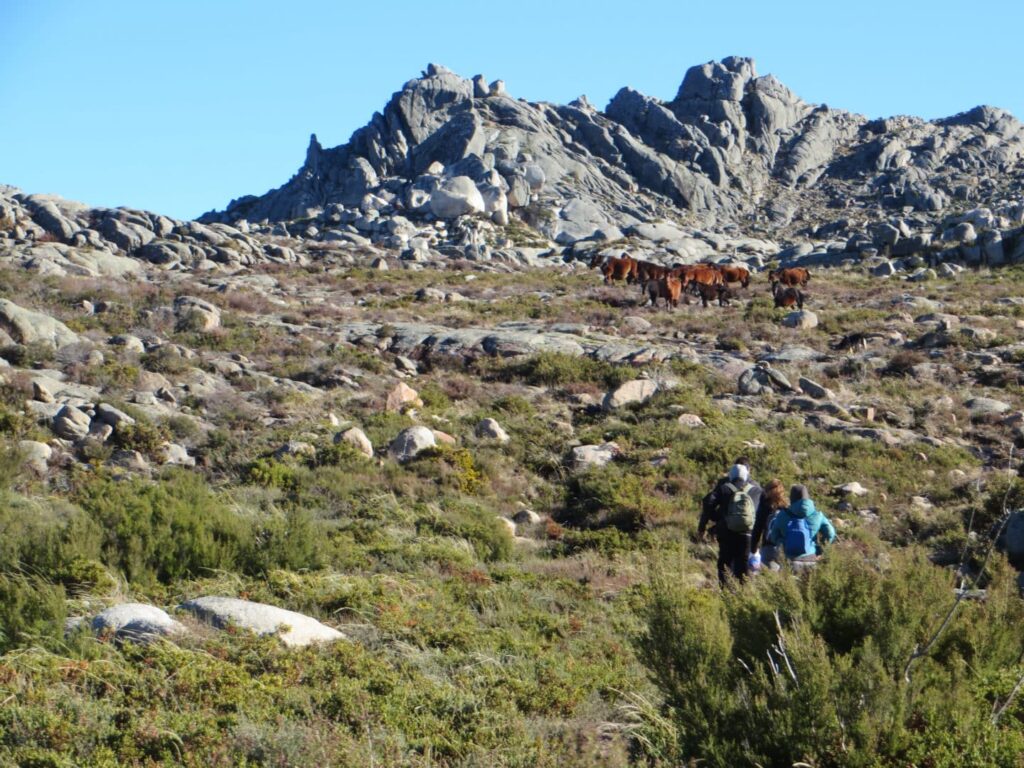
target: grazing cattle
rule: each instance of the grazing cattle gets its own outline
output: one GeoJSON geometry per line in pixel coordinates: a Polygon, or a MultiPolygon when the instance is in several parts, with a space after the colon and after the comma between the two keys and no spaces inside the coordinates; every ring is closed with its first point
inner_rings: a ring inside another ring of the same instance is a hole
{"type": "Polygon", "coordinates": [[[750,273],[745,267],[724,265],[717,265],[718,271],[722,274],[723,278],[726,283],[740,283],[744,289],[748,287],[750,279],[750,273]]]}
{"type": "Polygon", "coordinates": [[[593,269],[602,266],[605,260],[605,256],[599,252],[595,252],[592,256],[589,264],[589,268],[593,269]]]}
{"type": "Polygon", "coordinates": [[[797,288],[793,286],[784,286],[780,283],[776,283],[774,291],[774,304],[776,308],[785,307],[789,308],[795,306],[802,310],[805,297],[803,293],[797,288]]]}
{"type": "Polygon", "coordinates": [[[630,282],[635,279],[635,274],[637,262],[634,259],[627,257],[618,258],[614,257],[609,257],[600,268],[606,285],[620,280],[630,282]]]}
{"type": "Polygon", "coordinates": [[[768,276],[771,285],[771,289],[774,293],[776,286],[780,284],[787,286],[794,287],[798,285],[802,287],[806,286],[810,278],[810,272],[805,268],[785,268],[771,271],[768,276]]]}
{"type": "Polygon", "coordinates": [[[652,279],[647,282],[645,289],[649,297],[650,303],[656,307],[658,298],[664,299],[667,307],[670,308],[678,306],[680,297],[682,293],[682,283],[679,278],[670,276],[665,276],[658,279],[652,279]]]}

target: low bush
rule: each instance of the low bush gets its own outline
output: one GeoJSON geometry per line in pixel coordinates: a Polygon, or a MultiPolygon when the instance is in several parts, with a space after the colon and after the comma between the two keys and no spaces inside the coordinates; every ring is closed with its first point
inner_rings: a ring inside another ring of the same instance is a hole
{"type": "Polygon", "coordinates": [[[505,381],[519,380],[534,386],[564,386],[575,383],[588,382],[602,385],[607,388],[613,388],[635,377],[637,372],[628,366],[617,365],[587,357],[555,352],[543,352],[533,356],[502,361],[497,361],[489,358],[477,363],[479,370],[488,378],[505,381]]]}
{"type": "Polygon", "coordinates": [[[66,613],[64,589],[37,576],[30,576],[17,573],[0,573],[0,653],[5,653],[15,647],[41,640],[45,643],[61,637],[66,613]]]}
{"type": "Polygon", "coordinates": [[[860,551],[839,549],[803,579],[769,573],[740,588],[719,593],[683,586],[674,574],[655,574],[645,607],[646,627],[636,645],[664,699],[663,715],[672,722],[675,743],[666,748],[680,759],[714,766],[765,765],[867,766],[921,764],[936,766],[1017,765],[1024,744],[1023,706],[1015,701],[999,722],[990,715],[1008,696],[1022,670],[1020,638],[1012,631],[1024,617],[1012,575],[1003,567],[984,602],[961,603],[951,624],[929,644],[954,600],[950,575],[930,564],[919,549],[893,551],[884,565],[865,561],[860,551]],[[915,665],[908,664],[916,652],[921,653],[915,665]]]}

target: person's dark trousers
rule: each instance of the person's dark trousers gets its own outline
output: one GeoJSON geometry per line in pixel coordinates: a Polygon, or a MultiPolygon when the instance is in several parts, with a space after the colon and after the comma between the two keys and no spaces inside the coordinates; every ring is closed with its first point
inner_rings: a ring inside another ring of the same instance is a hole
{"type": "Polygon", "coordinates": [[[734,532],[719,526],[722,530],[718,531],[719,551],[717,565],[720,584],[725,585],[728,573],[740,580],[744,580],[747,574],[752,539],[751,534],[734,532]]]}

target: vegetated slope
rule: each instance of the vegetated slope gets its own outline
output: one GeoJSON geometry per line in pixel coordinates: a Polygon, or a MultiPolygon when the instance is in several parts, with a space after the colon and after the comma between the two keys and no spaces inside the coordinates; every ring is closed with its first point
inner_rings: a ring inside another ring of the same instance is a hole
{"type": "Polygon", "coordinates": [[[1016,123],[987,109],[936,124],[902,119],[876,124],[801,103],[743,59],[692,69],[673,103],[621,92],[602,115],[588,106],[529,105],[432,67],[343,149],[313,149],[302,173],[278,192],[233,206],[206,224],[0,189],[0,763],[16,765],[614,765],[1019,765],[1024,711],[1013,693],[1022,671],[1017,576],[1024,540],[1004,512],[1024,505],[1013,449],[1021,443],[1024,286],[1021,198],[1013,196],[1016,123]],[[749,455],[756,479],[805,483],[841,533],[826,562],[808,575],[764,574],[743,590],[717,590],[714,546],[694,538],[701,496],[738,455],[749,455]],[[755,274],[728,306],[646,307],[637,285],[605,285],[588,264],[625,253],[658,261],[744,260],[755,274]],[[774,308],[763,267],[780,263],[811,266],[805,313],[774,308]],[[658,187],[618,159],[643,157],[680,185],[658,187]],[[942,210],[908,210],[910,183],[924,182],[942,210]],[[601,160],[602,130],[620,153],[601,160]]]}

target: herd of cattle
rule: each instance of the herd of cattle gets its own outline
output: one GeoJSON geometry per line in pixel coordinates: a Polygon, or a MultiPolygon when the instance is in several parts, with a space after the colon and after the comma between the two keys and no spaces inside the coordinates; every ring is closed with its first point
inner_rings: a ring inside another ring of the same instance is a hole
{"type": "MultiPolygon", "coordinates": [[[[739,286],[748,287],[751,276],[747,267],[704,263],[668,267],[627,256],[606,258],[596,254],[589,264],[591,268],[600,268],[605,284],[621,282],[638,285],[650,304],[656,306],[659,299],[663,299],[667,308],[677,307],[681,298],[688,304],[691,295],[700,297],[704,308],[717,299],[720,306],[728,305],[739,286]]],[[[805,295],[801,288],[806,286],[811,276],[806,268],[784,268],[770,271],[768,275],[776,307],[803,307],[805,295]]]]}

